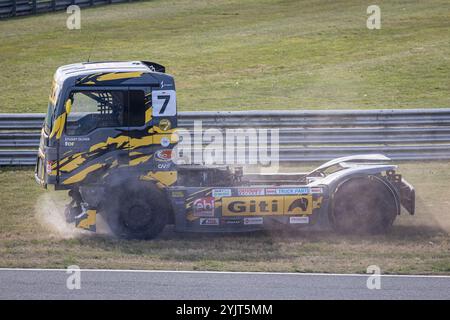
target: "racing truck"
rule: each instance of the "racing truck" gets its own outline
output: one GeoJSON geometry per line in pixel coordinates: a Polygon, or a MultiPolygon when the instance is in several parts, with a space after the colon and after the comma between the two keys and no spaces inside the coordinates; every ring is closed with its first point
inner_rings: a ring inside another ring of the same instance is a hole
{"type": "Polygon", "coordinates": [[[403,208],[412,215],[415,209],[415,192],[413,186],[403,178],[389,158],[381,154],[354,155],[331,160],[309,172],[279,173],[248,173],[242,166],[192,165],[179,165],[172,160],[172,152],[179,141],[176,134],[178,127],[175,81],[162,65],[147,61],[93,62],[72,64],[59,67],[54,76],[47,112],[42,128],[35,172],[36,182],[46,188],[52,184],[55,190],[66,190],[71,199],[65,210],[66,220],[77,227],[96,232],[97,214],[102,215],[118,237],[141,239],[153,239],[170,223],[177,232],[229,232],[284,228],[325,228],[344,233],[382,233],[388,230],[403,208]]]}

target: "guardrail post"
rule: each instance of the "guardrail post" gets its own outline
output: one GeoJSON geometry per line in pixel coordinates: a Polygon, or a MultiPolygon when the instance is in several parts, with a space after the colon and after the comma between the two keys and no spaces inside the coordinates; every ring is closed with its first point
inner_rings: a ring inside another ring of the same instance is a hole
{"type": "Polygon", "coordinates": [[[51,5],[52,11],[56,11],[56,0],[52,0],[51,3],[51,5]]]}
{"type": "Polygon", "coordinates": [[[12,0],[12,16],[16,16],[17,12],[17,2],[16,0],[12,0]]]}
{"type": "Polygon", "coordinates": [[[37,10],[37,0],[33,0],[32,3],[32,13],[35,14],[36,14],[37,10]]]}

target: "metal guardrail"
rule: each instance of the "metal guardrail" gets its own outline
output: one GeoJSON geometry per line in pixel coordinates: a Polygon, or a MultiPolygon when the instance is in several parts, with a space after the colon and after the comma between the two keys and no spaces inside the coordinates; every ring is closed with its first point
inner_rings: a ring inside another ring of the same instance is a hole
{"type": "MultiPolygon", "coordinates": [[[[223,112],[180,112],[178,126],[191,129],[195,120],[201,120],[203,128],[218,128],[222,129],[241,128],[279,128],[280,148],[280,162],[321,161],[352,154],[371,153],[383,153],[395,160],[435,160],[450,159],[450,109],[413,109],[411,110],[326,110],[316,111],[245,111],[223,112]]],[[[39,138],[39,133],[43,120],[44,114],[0,114],[0,165],[34,165],[39,138]]]]}
{"type": "Polygon", "coordinates": [[[21,16],[64,10],[71,5],[77,5],[82,8],[86,7],[109,4],[135,1],[137,0],[0,0],[0,19],[10,17],[21,16]]]}

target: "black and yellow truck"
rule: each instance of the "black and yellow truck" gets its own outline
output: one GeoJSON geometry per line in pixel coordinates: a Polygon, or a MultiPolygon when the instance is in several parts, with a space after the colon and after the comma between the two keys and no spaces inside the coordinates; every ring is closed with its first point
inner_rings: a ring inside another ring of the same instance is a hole
{"type": "Polygon", "coordinates": [[[289,226],[293,228],[309,227],[332,228],[340,232],[378,233],[387,231],[403,207],[411,214],[415,213],[415,189],[396,172],[397,167],[386,156],[377,154],[351,156],[332,160],[307,173],[247,174],[240,167],[218,166],[181,166],[172,162],[172,152],[177,143],[177,108],[175,83],[173,77],[165,73],[165,67],[157,63],[142,61],[126,62],[103,62],[71,64],[58,68],[54,76],[46,117],[42,129],[35,173],[36,181],[45,188],[52,184],[56,190],[67,190],[72,200],[66,209],[66,219],[81,228],[95,231],[97,214],[103,214],[114,232],[120,237],[147,239],[156,237],[167,224],[174,224],[177,231],[210,232],[233,231],[248,231],[289,226]]]}

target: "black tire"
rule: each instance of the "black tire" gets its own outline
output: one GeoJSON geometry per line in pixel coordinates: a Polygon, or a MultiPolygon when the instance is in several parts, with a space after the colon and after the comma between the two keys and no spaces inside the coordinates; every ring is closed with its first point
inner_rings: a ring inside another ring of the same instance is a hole
{"type": "Polygon", "coordinates": [[[332,223],[333,229],[341,233],[352,234],[374,234],[385,233],[392,225],[399,212],[400,208],[396,195],[393,189],[381,178],[373,176],[357,177],[347,180],[337,187],[332,197],[330,219],[332,223]]]}
{"type": "Polygon", "coordinates": [[[120,186],[107,190],[106,200],[103,206],[103,209],[106,215],[108,224],[115,235],[121,238],[132,239],[151,239],[157,236],[164,228],[167,224],[169,215],[171,212],[171,206],[164,192],[157,187],[154,183],[134,182],[125,182],[120,186]]]}

